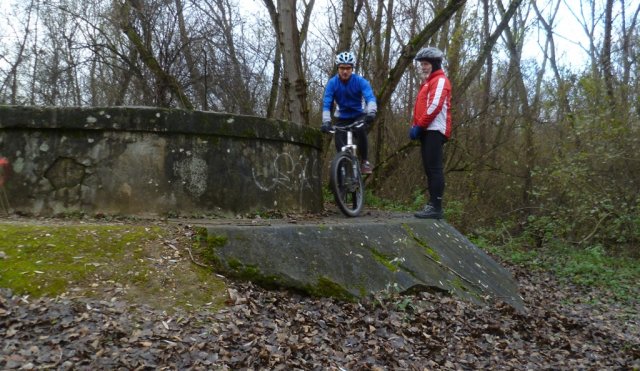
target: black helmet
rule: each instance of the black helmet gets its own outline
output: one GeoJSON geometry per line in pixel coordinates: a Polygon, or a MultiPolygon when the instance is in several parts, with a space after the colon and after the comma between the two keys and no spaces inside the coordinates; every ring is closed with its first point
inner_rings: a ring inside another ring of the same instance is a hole
{"type": "Polygon", "coordinates": [[[414,60],[419,61],[423,60],[432,61],[443,61],[444,53],[440,50],[434,47],[426,47],[419,50],[414,59],[414,60]]]}

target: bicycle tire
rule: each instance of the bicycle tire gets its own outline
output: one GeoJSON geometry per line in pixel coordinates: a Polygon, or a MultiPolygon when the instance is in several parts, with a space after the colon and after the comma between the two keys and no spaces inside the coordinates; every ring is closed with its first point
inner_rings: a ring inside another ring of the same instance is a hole
{"type": "Polygon", "coordinates": [[[358,216],[362,210],[364,205],[364,183],[357,158],[346,152],[340,152],[334,158],[331,163],[330,174],[330,181],[331,189],[338,207],[346,216],[353,217],[358,216]]]}

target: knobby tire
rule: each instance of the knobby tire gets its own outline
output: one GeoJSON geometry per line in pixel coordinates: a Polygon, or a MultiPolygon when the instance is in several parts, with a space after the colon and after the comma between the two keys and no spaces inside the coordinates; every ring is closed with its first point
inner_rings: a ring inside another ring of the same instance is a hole
{"type": "Polygon", "coordinates": [[[350,217],[354,217],[359,215],[363,208],[364,202],[364,182],[360,170],[358,160],[349,153],[345,152],[341,152],[332,160],[330,172],[330,185],[337,205],[344,214],[350,217]]]}

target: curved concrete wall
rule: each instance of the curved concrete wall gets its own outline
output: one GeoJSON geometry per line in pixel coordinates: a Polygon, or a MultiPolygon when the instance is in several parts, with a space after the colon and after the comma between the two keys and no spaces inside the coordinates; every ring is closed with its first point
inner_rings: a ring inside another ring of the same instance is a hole
{"type": "Polygon", "coordinates": [[[255,117],[217,113],[141,107],[73,108],[0,106],[0,155],[10,159],[11,171],[4,186],[12,211],[45,216],[76,212],[135,215],[183,215],[187,216],[252,212],[270,210],[295,211],[319,211],[322,207],[321,176],[321,136],[316,130],[285,122],[255,117]]]}

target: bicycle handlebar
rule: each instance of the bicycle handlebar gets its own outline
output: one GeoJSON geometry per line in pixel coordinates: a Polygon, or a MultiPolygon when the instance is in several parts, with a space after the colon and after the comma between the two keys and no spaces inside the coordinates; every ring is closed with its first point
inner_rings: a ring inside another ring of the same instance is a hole
{"type": "Polygon", "coordinates": [[[366,122],[362,119],[358,119],[350,124],[342,126],[333,125],[329,133],[333,134],[337,131],[349,131],[355,128],[359,128],[366,124],[366,122]]]}

